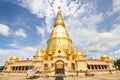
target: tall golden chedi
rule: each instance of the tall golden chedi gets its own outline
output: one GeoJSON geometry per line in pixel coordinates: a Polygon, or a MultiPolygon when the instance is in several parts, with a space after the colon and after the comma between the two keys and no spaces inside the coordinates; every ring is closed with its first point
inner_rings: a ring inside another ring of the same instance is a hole
{"type": "Polygon", "coordinates": [[[113,73],[115,72],[115,68],[113,62],[108,56],[104,55],[102,55],[100,59],[87,59],[83,52],[76,47],[73,48],[72,45],[72,41],[69,36],[68,33],[65,28],[65,24],[61,13],[60,8],[58,8],[58,11],[56,19],[54,25],[54,27],[49,38],[47,42],[47,49],[45,48],[38,50],[35,55],[33,59],[32,60],[26,59],[28,60],[21,60],[16,56],[10,58],[10,60],[6,61],[5,65],[4,66],[4,73],[8,73],[8,72],[12,74],[17,73],[23,73],[23,74],[27,72],[29,68],[33,67],[36,69],[38,74],[40,74],[44,73],[47,75],[52,76],[61,74],[64,75],[81,75],[94,74],[98,74],[113,73]]]}
{"type": "Polygon", "coordinates": [[[51,50],[56,50],[61,48],[62,49],[70,49],[73,47],[71,46],[72,42],[69,36],[67,31],[66,31],[64,22],[62,16],[62,15],[60,11],[60,7],[58,10],[58,13],[54,24],[54,28],[51,34],[49,39],[48,40],[48,47],[47,45],[48,48],[47,49],[49,50],[53,49],[51,50]]]}

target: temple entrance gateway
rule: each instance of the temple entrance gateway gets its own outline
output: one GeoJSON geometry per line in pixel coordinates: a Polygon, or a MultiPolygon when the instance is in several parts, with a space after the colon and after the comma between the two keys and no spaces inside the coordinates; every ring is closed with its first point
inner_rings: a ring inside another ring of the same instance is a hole
{"type": "Polygon", "coordinates": [[[64,74],[64,62],[60,60],[58,60],[57,62],[56,60],[55,67],[55,74],[64,74]]]}

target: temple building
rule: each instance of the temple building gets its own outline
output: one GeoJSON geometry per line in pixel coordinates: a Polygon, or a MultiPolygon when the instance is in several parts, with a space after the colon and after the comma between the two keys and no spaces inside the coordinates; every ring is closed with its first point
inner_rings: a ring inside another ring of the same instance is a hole
{"type": "Polygon", "coordinates": [[[44,48],[37,50],[33,58],[33,59],[20,60],[17,56],[15,56],[11,57],[7,62],[6,60],[3,71],[5,73],[25,73],[27,72],[29,68],[34,67],[37,71],[37,73],[41,74],[45,73],[47,75],[52,76],[60,74],[67,75],[78,75],[95,74],[107,74],[114,73],[115,71],[115,67],[113,61],[106,55],[102,55],[101,54],[100,59],[87,59],[85,54],[80,50],[76,47],[72,47],[72,41],[66,29],[65,30],[65,25],[61,12],[60,8],[58,8],[58,12],[55,20],[54,27],[52,31],[48,40],[47,41],[47,48],[44,48]]]}

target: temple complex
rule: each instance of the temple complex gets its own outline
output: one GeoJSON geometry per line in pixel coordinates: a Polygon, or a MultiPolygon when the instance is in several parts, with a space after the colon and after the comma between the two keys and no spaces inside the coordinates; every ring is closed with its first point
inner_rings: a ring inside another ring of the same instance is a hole
{"type": "Polygon", "coordinates": [[[59,74],[64,75],[78,75],[76,76],[91,74],[107,74],[114,73],[115,71],[115,67],[113,61],[106,55],[102,55],[101,54],[100,59],[87,59],[85,54],[80,50],[76,47],[72,47],[72,41],[66,29],[65,30],[65,25],[64,20],[62,16],[60,8],[58,8],[58,12],[54,23],[54,27],[52,31],[48,40],[47,41],[47,48],[44,48],[37,50],[33,58],[33,59],[20,60],[19,57],[15,56],[12,57],[7,61],[5,63],[3,72],[6,73],[25,73],[29,70],[27,69],[34,67],[39,74],[43,74],[43,73],[50,76],[59,75],[59,74]]]}

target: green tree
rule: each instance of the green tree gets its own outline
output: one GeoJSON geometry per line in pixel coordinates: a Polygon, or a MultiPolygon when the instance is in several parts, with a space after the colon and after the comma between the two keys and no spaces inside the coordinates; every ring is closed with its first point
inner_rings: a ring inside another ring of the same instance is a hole
{"type": "Polygon", "coordinates": [[[116,68],[120,70],[120,59],[118,59],[114,61],[114,63],[116,67],[116,68]]]}
{"type": "Polygon", "coordinates": [[[3,70],[4,66],[0,66],[0,72],[3,70]]]}

